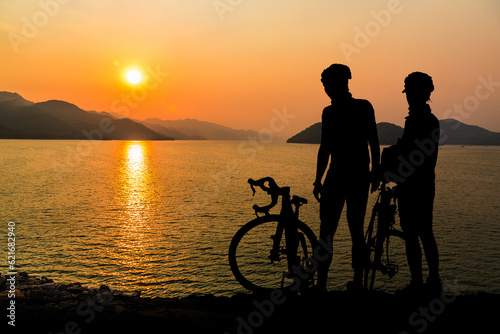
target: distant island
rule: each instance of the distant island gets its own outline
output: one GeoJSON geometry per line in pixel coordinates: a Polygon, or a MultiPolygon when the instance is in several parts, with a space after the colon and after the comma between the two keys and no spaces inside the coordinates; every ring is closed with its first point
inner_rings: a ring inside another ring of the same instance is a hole
{"type": "Polygon", "coordinates": [[[36,103],[27,100],[17,93],[5,92],[0,92],[0,139],[81,139],[104,140],[246,140],[250,137],[258,137],[258,132],[250,130],[237,130],[217,124],[192,119],[178,120],[163,120],[156,118],[150,118],[142,121],[133,119],[125,118],[120,115],[106,112],[86,111],[68,102],[57,100],[52,100],[36,103]]]}
{"type": "MultiPolygon", "coordinates": [[[[490,131],[480,127],[466,124],[454,119],[439,120],[442,133],[440,145],[500,145],[500,133],[490,131]]],[[[403,128],[397,125],[390,123],[382,122],[377,124],[378,136],[381,145],[391,145],[396,143],[398,139],[402,136],[403,128]]],[[[287,143],[302,143],[319,144],[321,139],[321,121],[312,125],[288,139],[287,143]]]]}

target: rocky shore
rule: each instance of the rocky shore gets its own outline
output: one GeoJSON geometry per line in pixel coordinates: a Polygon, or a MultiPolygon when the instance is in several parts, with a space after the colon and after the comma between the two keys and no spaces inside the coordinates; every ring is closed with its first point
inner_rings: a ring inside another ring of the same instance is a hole
{"type": "Polygon", "coordinates": [[[480,333],[487,332],[496,327],[496,319],[500,313],[500,296],[483,293],[465,294],[456,282],[449,283],[444,293],[433,298],[422,296],[412,298],[383,293],[370,293],[354,294],[343,291],[298,296],[286,294],[277,289],[265,295],[239,294],[229,297],[217,297],[210,295],[181,298],[145,298],[140,296],[140,292],[125,292],[115,290],[105,285],[91,287],[76,283],[67,284],[54,282],[51,278],[30,276],[26,273],[20,273],[15,276],[0,276],[0,303],[2,311],[2,327],[13,333],[50,333],[54,334],[107,333],[145,333],[149,332],[174,333],[314,333],[322,332],[353,333],[371,332],[376,333],[450,333],[455,331],[480,333]]]}

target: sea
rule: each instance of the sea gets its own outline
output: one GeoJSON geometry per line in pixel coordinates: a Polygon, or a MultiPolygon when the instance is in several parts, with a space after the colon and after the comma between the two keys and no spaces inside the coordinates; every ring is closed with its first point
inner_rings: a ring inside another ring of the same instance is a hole
{"type": "MultiPolygon", "coordinates": [[[[174,297],[209,294],[220,296],[230,296],[245,290],[232,275],[228,262],[228,249],[232,237],[241,226],[255,217],[252,204],[266,205],[271,201],[261,190],[254,197],[247,182],[249,178],[273,177],[279,186],[290,186],[292,194],[307,198],[310,202],[301,208],[300,217],[318,236],[319,228],[319,206],[312,194],[318,145],[251,141],[107,141],[63,140],[0,140],[0,271],[5,274],[11,271],[24,272],[40,277],[45,276],[59,282],[79,282],[85,286],[98,287],[103,284],[117,290],[140,291],[143,296],[174,297]],[[14,251],[15,260],[8,263],[8,251],[14,251]]],[[[434,229],[439,249],[441,277],[444,283],[462,287],[460,291],[500,293],[500,146],[440,146],[436,171],[436,194],[434,210],[434,229]]],[[[328,289],[344,291],[346,283],[352,278],[350,237],[344,211],[334,241],[333,263],[330,269],[328,289]]],[[[375,289],[390,292],[405,286],[410,280],[402,246],[399,273],[391,279],[381,275],[376,280],[375,289]]],[[[365,222],[368,223],[376,197],[376,193],[370,195],[365,222]]]]}

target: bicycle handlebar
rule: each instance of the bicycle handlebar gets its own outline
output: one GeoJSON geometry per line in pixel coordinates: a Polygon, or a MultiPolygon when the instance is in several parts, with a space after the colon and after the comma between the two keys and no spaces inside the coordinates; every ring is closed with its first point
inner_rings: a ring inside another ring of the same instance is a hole
{"type": "Polygon", "coordinates": [[[269,177],[267,177],[257,180],[249,179],[248,182],[253,192],[253,197],[255,194],[255,190],[254,185],[259,187],[268,194],[271,195],[271,202],[269,205],[261,207],[257,205],[254,205],[253,208],[255,210],[256,216],[259,212],[269,216],[269,210],[277,204],[280,193],[281,188],[277,186],[277,185],[273,178],[269,177]],[[266,181],[268,184],[268,186],[265,185],[266,181]]]}
{"type": "Polygon", "coordinates": [[[254,186],[258,186],[259,187],[270,195],[275,192],[279,191],[281,188],[277,186],[277,185],[273,178],[269,177],[265,177],[258,180],[248,179],[248,183],[249,183],[254,195],[255,195],[255,190],[254,186]],[[269,185],[267,188],[265,185],[266,181],[269,185]]]}
{"type": "Polygon", "coordinates": [[[292,198],[291,202],[293,205],[300,206],[308,203],[308,200],[304,198],[294,195],[292,198]]]}
{"type": "MultiPolygon", "coordinates": [[[[253,192],[253,197],[255,194],[255,186],[259,187],[269,195],[271,196],[271,202],[269,205],[261,207],[257,205],[254,205],[253,208],[256,214],[260,212],[269,215],[269,210],[274,207],[277,203],[280,195],[284,195],[289,196],[290,188],[288,187],[279,187],[276,183],[273,178],[269,177],[265,177],[258,180],[249,179],[248,182],[253,192]]],[[[297,208],[304,204],[307,204],[307,199],[297,196],[293,196],[292,200],[289,203],[297,207],[297,208]]]]}

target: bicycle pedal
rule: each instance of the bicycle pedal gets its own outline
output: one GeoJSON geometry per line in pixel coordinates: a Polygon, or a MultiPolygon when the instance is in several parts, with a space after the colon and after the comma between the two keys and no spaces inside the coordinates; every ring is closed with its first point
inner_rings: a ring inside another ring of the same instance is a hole
{"type": "Polygon", "coordinates": [[[390,278],[394,277],[398,272],[399,268],[399,266],[395,264],[389,264],[386,266],[386,270],[389,277],[390,278]]]}

